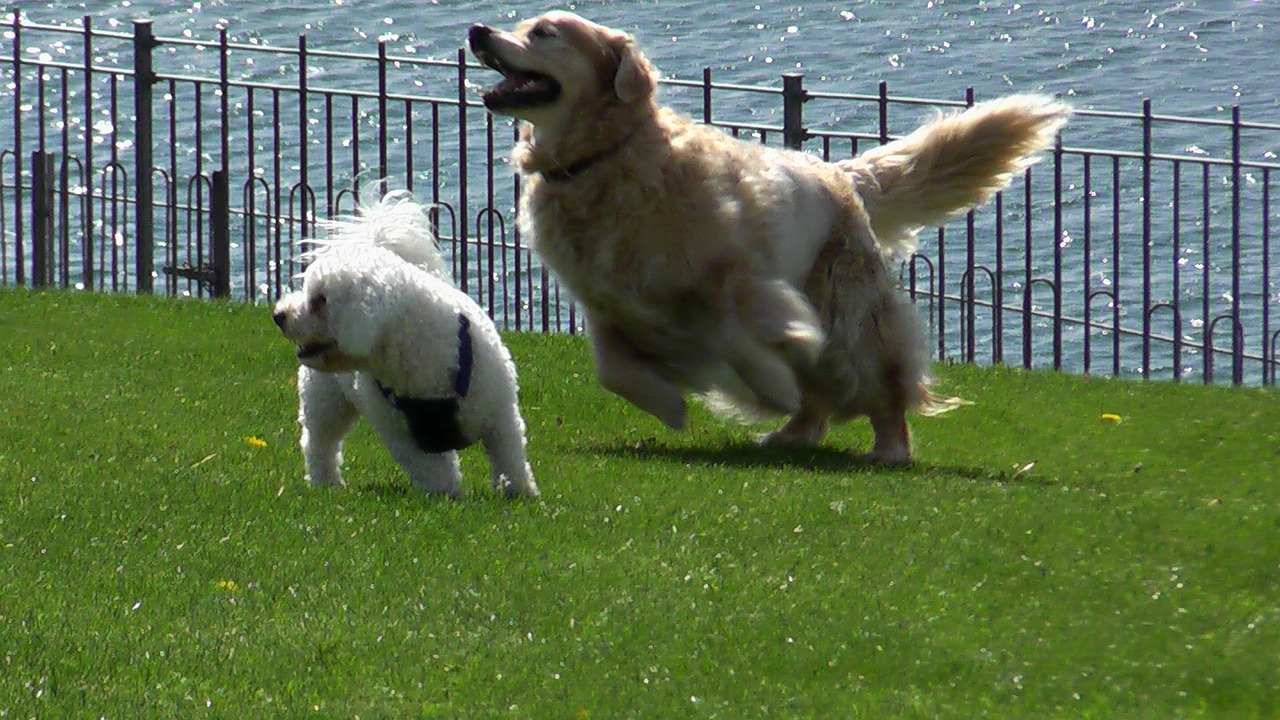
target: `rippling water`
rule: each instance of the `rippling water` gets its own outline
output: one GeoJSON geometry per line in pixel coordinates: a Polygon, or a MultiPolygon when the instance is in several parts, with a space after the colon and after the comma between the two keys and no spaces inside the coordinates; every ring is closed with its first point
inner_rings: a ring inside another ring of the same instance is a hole
{"type": "Polygon", "coordinates": [[[659,68],[669,76],[692,78],[705,66],[725,71],[725,78],[742,84],[775,83],[781,71],[802,70],[825,92],[866,92],[882,79],[897,91],[933,97],[957,97],[971,84],[980,97],[1018,90],[1044,90],[1072,95],[1081,106],[1133,111],[1140,96],[1156,100],[1156,111],[1203,115],[1239,103],[1251,117],[1280,108],[1280,55],[1274,52],[1280,28],[1280,10],[1272,0],[1141,1],[1137,0],[1037,1],[872,0],[799,4],[769,0],[711,3],[704,0],[624,0],[572,3],[507,3],[500,12],[489,2],[453,2],[332,0],[171,2],[164,0],[98,0],[80,3],[49,0],[21,4],[24,14],[38,22],[72,21],[89,12],[98,28],[148,15],[156,21],[157,34],[214,39],[218,28],[227,27],[233,38],[293,46],[299,34],[307,34],[311,47],[369,51],[373,40],[386,39],[422,55],[451,58],[462,44],[466,28],[475,21],[501,25],[552,8],[572,9],[596,21],[635,33],[659,68]]]}

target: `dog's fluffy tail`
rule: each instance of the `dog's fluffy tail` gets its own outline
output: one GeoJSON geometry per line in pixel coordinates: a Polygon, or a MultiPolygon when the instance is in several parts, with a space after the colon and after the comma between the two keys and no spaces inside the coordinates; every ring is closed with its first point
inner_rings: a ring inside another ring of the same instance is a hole
{"type": "Polygon", "coordinates": [[[1053,145],[1056,135],[1071,115],[1070,107],[1046,95],[1014,95],[976,105],[964,111],[934,119],[907,136],[837,164],[852,177],[868,211],[879,245],[890,252],[906,255],[916,248],[916,234],[922,228],[938,225],[989,200],[997,192],[1008,186],[1014,176],[1038,160],[1041,153],[1053,145]]]}
{"type": "MultiPolygon", "coordinates": [[[[382,195],[378,200],[360,204],[354,215],[346,215],[322,221],[317,225],[326,232],[326,238],[307,240],[311,247],[306,259],[310,261],[322,256],[330,247],[357,244],[381,247],[392,251],[408,262],[432,273],[445,280],[449,280],[449,270],[440,252],[424,206],[415,200],[409,191],[394,190],[382,195]]],[[[365,196],[378,197],[375,185],[365,196]]]]}
{"type": "Polygon", "coordinates": [[[973,402],[962,398],[940,395],[932,390],[930,378],[926,378],[919,384],[919,399],[915,409],[921,416],[930,417],[942,415],[960,407],[974,404],[973,402]]]}

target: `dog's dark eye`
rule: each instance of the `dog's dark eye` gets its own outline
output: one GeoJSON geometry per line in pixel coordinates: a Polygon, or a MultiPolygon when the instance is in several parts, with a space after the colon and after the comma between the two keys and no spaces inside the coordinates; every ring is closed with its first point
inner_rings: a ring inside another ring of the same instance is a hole
{"type": "Polygon", "coordinates": [[[533,27],[530,31],[530,37],[539,38],[548,38],[555,37],[557,34],[553,26],[541,24],[533,27]]]}
{"type": "Polygon", "coordinates": [[[319,294],[312,298],[310,303],[312,311],[316,311],[325,307],[327,303],[327,299],[325,295],[319,294]]]}

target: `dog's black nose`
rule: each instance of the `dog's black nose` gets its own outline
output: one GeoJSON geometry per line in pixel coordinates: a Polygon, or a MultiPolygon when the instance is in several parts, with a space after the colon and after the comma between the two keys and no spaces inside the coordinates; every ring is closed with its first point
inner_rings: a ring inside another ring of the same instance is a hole
{"type": "Polygon", "coordinates": [[[273,320],[278,327],[283,330],[285,325],[286,319],[286,313],[283,311],[275,311],[272,316],[273,320]]]}
{"type": "Polygon", "coordinates": [[[482,46],[493,32],[492,28],[482,24],[475,24],[470,27],[468,34],[468,39],[469,43],[472,48],[477,48],[477,46],[482,46]]]}

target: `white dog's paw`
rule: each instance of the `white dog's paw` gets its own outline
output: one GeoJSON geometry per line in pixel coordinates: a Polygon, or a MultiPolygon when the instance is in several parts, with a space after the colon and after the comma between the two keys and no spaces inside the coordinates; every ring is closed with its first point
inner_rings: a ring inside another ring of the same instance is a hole
{"type": "Polygon", "coordinates": [[[494,491],[509,499],[513,499],[521,497],[536,498],[540,494],[536,484],[531,475],[527,473],[518,473],[515,479],[504,473],[494,473],[493,480],[494,491]]]}
{"type": "Polygon", "coordinates": [[[345,487],[346,483],[339,473],[317,473],[305,475],[305,480],[313,486],[345,487]]]}
{"type": "Polygon", "coordinates": [[[438,477],[430,478],[412,477],[411,482],[417,490],[427,495],[455,500],[460,500],[465,496],[460,482],[452,478],[448,479],[438,477]]]}

